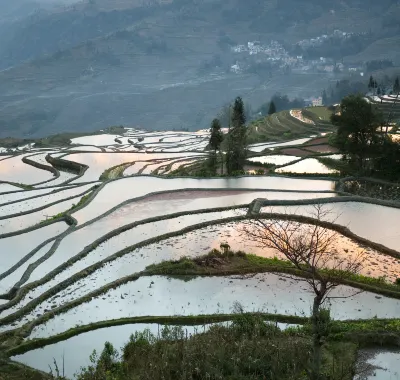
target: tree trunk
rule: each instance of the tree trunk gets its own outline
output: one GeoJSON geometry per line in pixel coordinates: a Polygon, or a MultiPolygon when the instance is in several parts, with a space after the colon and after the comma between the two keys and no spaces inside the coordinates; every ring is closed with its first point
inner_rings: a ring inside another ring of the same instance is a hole
{"type": "Polygon", "coordinates": [[[323,298],[317,295],[314,299],[313,305],[312,316],[312,336],[313,334],[312,349],[311,365],[310,376],[310,380],[320,380],[322,355],[322,347],[320,325],[319,321],[320,317],[319,316],[320,306],[323,298]]]}

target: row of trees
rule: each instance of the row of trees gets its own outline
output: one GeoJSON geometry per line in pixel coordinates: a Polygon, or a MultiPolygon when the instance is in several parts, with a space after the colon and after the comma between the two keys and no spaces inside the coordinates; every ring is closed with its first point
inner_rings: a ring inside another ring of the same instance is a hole
{"type": "Polygon", "coordinates": [[[274,113],[279,111],[288,110],[296,108],[302,108],[305,106],[305,102],[302,98],[297,98],[290,100],[287,95],[276,94],[272,96],[270,102],[263,103],[257,112],[263,116],[270,115],[274,113]]]}
{"type": "Polygon", "coordinates": [[[222,131],[220,119],[214,119],[211,124],[210,133],[211,133],[209,143],[210,151],[208,163],[211,170],[214,175],[217,174],[218,164],[218,151],[220,152],[222,173],[225,165],[228,176],[229,175],[235,175],[243,172],[247,151],[247,146],[246,137],[247,133],[246,124],[245,107],[241,97],[237,97],[234,102],[233,107],[230,106],[230,120],[228,133],[226,136],[225,152],[221,152],[221,147],[224,137],[222,131]]]}
{"type": "Polygon", "coordinates": [[[388,133],[389,126],[382,113],[372,104],[367,102],[362,95],[350,95],[342,100],[340,108],[341,113],[332,115],[331,120],[333,124],[338,126],[335,141],[336,146],[344,153],[344,159],[347,163],[350,171],[357,174],[367,176],[376,176],[384,179],[397,181],[400,180],[400,144],[393,141],[388,133]]]}
{"type": "Polygon", "coordinates": [[[393,86],[389,86],[382,83],[378,85],[378,82],[371,74],[368,85],[368,90],[379,96],[384,95],[388,92],[393,94],[397,94],[400,93],[400,86],[399,77],[396,77],[394,81],[393,86]]]}
{"type": "Polygon", "coordinates": [[[386,76],[379,81],[371,75],[368,84],[362,81],[352,82],[348,80],[341,80],[336,82],[336,85],[322,92],[322,100],[324,105],[338,103],[345,97],[352,94],[365,93],[368,91],[376,95],[395,94],[400,93],[400,89],[399,76],[394,79],[386,76]]]}

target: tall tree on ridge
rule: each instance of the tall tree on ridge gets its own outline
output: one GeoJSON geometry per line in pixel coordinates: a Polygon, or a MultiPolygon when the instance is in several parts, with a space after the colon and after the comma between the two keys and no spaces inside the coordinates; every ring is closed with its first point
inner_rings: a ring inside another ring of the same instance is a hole
{"type": "Polygon", "coordinates": [[[218,119],[214,119],[211,124],[209,144],[211,149],[210,154],[210,166],[214,173],[215,174],[216,174],[217,166],[217,152],[220,148],[220,146],[223,140],[223,134],[221,130],[221,124],[219,120],[218,119]]]}
{"type": "Polygon", "coordinates": [[[227,164],[227,168],[228,176],[238,172],[243,171],[244,163],[246,156],[246,149],[247,145],[246,140],[246,132],[247,134],[245,123],[246,122],[244,105],[241,97],[237,97],[234,103],[232,113],[232,122],[228,137],[227,164]]]}
{"type": "Polygon", "coordinates": [[[396,77],[393,87],[393,91],[395,95],[399,94],[400,92],[400,86],[399,77],[396,77]]]}
{"type": "Polygon", "coordinates": [[[276,113],[276,108],[275,103],[271,100],[271,101],[269,106],[268,115],[272,115],[272,114],[276,113]]]}

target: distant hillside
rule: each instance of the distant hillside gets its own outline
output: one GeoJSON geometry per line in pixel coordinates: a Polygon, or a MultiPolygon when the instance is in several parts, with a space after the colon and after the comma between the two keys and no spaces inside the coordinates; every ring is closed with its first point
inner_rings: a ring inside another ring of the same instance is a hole
{"type": "Polygon", "coordinates": [[[380,44],[384,44],[395,60],[400,14],[392,0],[373,1],[345,0],[339,3],[313,0],[300,5],[296,0],[267,1],[251,0],[245,2],[237,0],[115,0],[94,0],[40,11],[14,22],[0,30],[0,65],[11,68],[0,72],[0,137],[37,137],[68,130],[75,131],[100,129],[115,123],[153,129],[189,128],[194,130],[205,128],[223,105],[240,95],[255,108],[266,102],[277,92],[294,96],[310,97],[317,94],[330,83],[344,76],[324,73],[286,73],[282,71],[262,73],[256,70],[234,74],[229,71],[236,58],[230,50],[230,46],[256,40],[267,41],[278,40],[288,48],[301,39],[310,38],[339,29],[349,32],[370,32],[372,44],[363,51],[356,52],[363,60],[374,59],[381,53],[380,44]]]}

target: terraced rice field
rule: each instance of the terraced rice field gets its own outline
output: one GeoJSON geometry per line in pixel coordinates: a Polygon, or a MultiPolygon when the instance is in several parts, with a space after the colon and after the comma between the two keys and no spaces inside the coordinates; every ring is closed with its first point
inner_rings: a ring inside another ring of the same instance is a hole
{"type": "Polygon", "coordinates": [[[326,116],[331,113],[324,107],[314,107],[302,112],[301,118],[295,110],[287,111],[282,111],[255,121],[250,124],[249,137],[249,142],[254,143],[271,140],[276,142],[277,141],[291,140],[306,135],[313,135],[325,132],[330,132],[334,130],[334,128],[326,116]]]}
{"type": "MultiPolygon", "coordinates": [[[[121,346],[132,332],[148,327],[157,331],[157,323],[142,323],[116,327],[119,318],[167,316],[171,317],[210,314],[231,313],[234,302],[239,301],[247,311],[260,311],[290,315],[301,315],[309,313],[312,295],[306,286],[295,279],[287,280],[278,273],[258,273],[251,277],[226,276],[200,277],[189,281],[161,276],[143,276],[147,266],[167,260],[202,256],[225,241],[235,250],[244,250],[262,257],[282,257],[279,251],[262,249],[240,234],[241,224],[259,212],[266,219],[269,213],[311,215],[315,202],[325,203],[336,217],[335,224],[348,227],[348,235],[337,234],[337,253],[340,257],[351,256],[362,250],[367,253],[362,274],[377,278],[385,276],[390,283],[400,276],[400,230],[398,224],[400,209],[396,204],[368,203],[361,198],[353,199],[343,197],[335,191],[335,178],[315,179],[284,176],[248,176],[224,178],[163,177],[180,166],[198,162],[206,157],[207,133],[147,132],[130,129],[121,134],[104,134],[74,138],[72,146],[18,153],[7,152],[7,157],[0,161],[0,222],[0,341],[9,349],[19,348],[20,352],[13,359],[45,371],[55,358],[60,363],[64,350],[68,377],[72,377],[80,366],[87,365],[91,349],[100,349],[105,340],[121,346]],[[110,320],[110,327],[82,334],[74,333],[64,338],[54,337],[77,327],[75,326],[110,320]],[[46,339],[43,350],[34,349],[35,339],[46,339]],[[367,240],[381,245],[369,247],[367,240]]],[[[368,292],[353,294],[354,289],[343,285],[335,289],[336,295],[347,297],[331,301],[332,316],[336,319],[393,318],[400,316],[400,300],[368,292]]],[[[251,158],[252,162],[271,163],[291,173],[298,164],[297,171],[324,174],[315,158],[276,154],[251,158]]],[[[253,151],[262,151],[267,146],[274,148],[293,146],[298,149],[308,138],[252,146],[253,151]]],[[[194,333],[197,328],[187,326],[189,333],[194,333]]]]}

